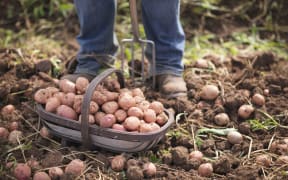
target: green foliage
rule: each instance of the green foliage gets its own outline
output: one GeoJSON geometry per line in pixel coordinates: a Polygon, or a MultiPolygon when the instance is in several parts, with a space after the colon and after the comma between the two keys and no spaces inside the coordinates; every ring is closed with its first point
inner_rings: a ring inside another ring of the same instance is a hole
{"type": "Polygon", "coordinates": [[[186,46],[186,50],[184,60],[184,64],[188,64],[193,60],[201,59],[204,55],[212,53],[213,54],[217,54],[227,56],[234,56],[244,52],[269,51],[274,53],[278,56],[283,58],[288,59],[287,48],[288,50],[288,44],[284,40],[280,41],[265,39],[261,39],[259,36],[259,28],[253,26],[250,31],[246,32],[236,32],[231,34],[230,38],[223,39],[218,37],[211,33],[201,34],[197,35],[192,39],[186,41],[187,45],[186,46]]]}
{"type": "Polygon", "coordinates": [[[24,20],[27,27],[27,23],[30,23],[30,21],[36,21],[42,18],[53,18],[54,21],[57,18],[64,18],[68,16],[72,11],[74,6],[73,5],[70,0],[41,0],[43,1],[35,0],[19,0],[15,1],[12,1],[12,2],[8,4],[4,2],[0,3],[0,8],[3,8],[4,17],[8,18],[1,21],[7,21],[11,23],[14,21],[16,22],[19,20],[24,20]]]}
{"type": "Polygon", "coordinates": [[[252,131],[263,130],[270,130],[278,126],[278,123],[272,119],[268,118],[263,121],[257,120],[259,119],[254,119],[248,120],[248,121],[251,126],[252,131]]]}

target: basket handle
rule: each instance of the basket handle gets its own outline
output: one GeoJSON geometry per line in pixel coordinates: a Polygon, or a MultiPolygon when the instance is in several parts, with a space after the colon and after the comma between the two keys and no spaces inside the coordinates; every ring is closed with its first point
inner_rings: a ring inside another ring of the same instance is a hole
{"type": "Polygon", "coordinates": [[[82,104],[81,109],[81,133],[83,146],[89,149],[90,147],[91,149],[91,141],[89,133],[89,122],[88,122],[90,111],[90,103],[95,89],[102,81],[113,73],[115,73],[117,76],[119,84],[120,82],[120,87],[124,89],[125,83],[124,77],[121,71],[114,68],[110,68],[108,69],[107,69],[94,78],[88,86],[85,94],[84,95],[82,104]]]}

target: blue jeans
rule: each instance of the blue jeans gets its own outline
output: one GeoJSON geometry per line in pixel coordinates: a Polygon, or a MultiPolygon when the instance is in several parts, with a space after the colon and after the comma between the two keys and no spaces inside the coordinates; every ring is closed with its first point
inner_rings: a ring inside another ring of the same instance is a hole
{"type": "MultiPolygon", "coordinates": [[[[154,41],[156,50],[156,74],[173,74],[181,77],[183,70],[183,64],[182,60],[185,44],[185,36],[181,25],[179,16],[180,6],[180,0],[142,0],[141,2],[143,23],[147,39],[154,41]]],[[[114,56],[118,48],[118,42],[114,32],[114,23],[116,12],[117,0],[74,0],[80,24],[81,31],[77,38],[80,48],[78,55],[78,65],[75,72],[78,73],[86,73],[96,75],[101,66],[94,58],[83,57],[83,55],[94,53],[102,55],[106,54],[114,56]]],[[[146,54],[148,58],[151,52],[147,47],[146,54]]]]}

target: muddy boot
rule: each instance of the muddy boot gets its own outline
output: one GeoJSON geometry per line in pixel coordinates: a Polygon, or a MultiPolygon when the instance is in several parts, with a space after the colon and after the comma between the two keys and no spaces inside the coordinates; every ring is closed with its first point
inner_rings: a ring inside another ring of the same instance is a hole
{"type": "Polygon", "coordinates": [[[91,80],[92,82],[92,80],[95,76],[89,74],[79,73],[76,73],[72,74],[67,74],[61,77],[60,79],[67,79],[75,83],[78,77],[84,77],[88,79],[90,83],[91,80]]]}
{"type": "Polygon", "coordinates": [[[161,74],[163,75],[158,75],[156,78],[156,80],[159,91],[164,98],[168,98],[168,99],[180,97],[187,97],[187,89],[186,84],[182,76],[177,76],[169,74],[161,74]]]}

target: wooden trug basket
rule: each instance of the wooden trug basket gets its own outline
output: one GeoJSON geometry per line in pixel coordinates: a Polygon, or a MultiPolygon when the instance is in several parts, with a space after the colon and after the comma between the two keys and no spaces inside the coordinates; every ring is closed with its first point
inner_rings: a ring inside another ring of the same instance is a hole
{"type": "Polygon", "coordinates": [[[168,120],[165,125],[160,128],[159,130],[147,133],[129,132],[125,132],[119,131],[109,128],[103,128],[96,125],[89,125],[88,120],[90,102],[94,91],[98,84],[99,84],[106,78],[114,73],[116,74],[121,87],[122,89],[125,85],[124,78],[120,70],[117,70],[113,68],[109,68],[100,74],[92,80],[88,87],[84,96],[82,105],[81,110],[81,124],[77,121],[58,116],[59,115],[45,111],[42,104],[36,104],[36,109],[39,115],[41,121],[45,127],[47,127],[50,133],[63,139],[76,142],[83,144],[86,148],[90,149],[94,147],[100,147],[107,150],[115,152],[138,152],[147,150],[151,148],[157,144],[163,137],[170,127],[174,121],[174,114],[167,110],[164,110],[168,117],[168,120]]]}

